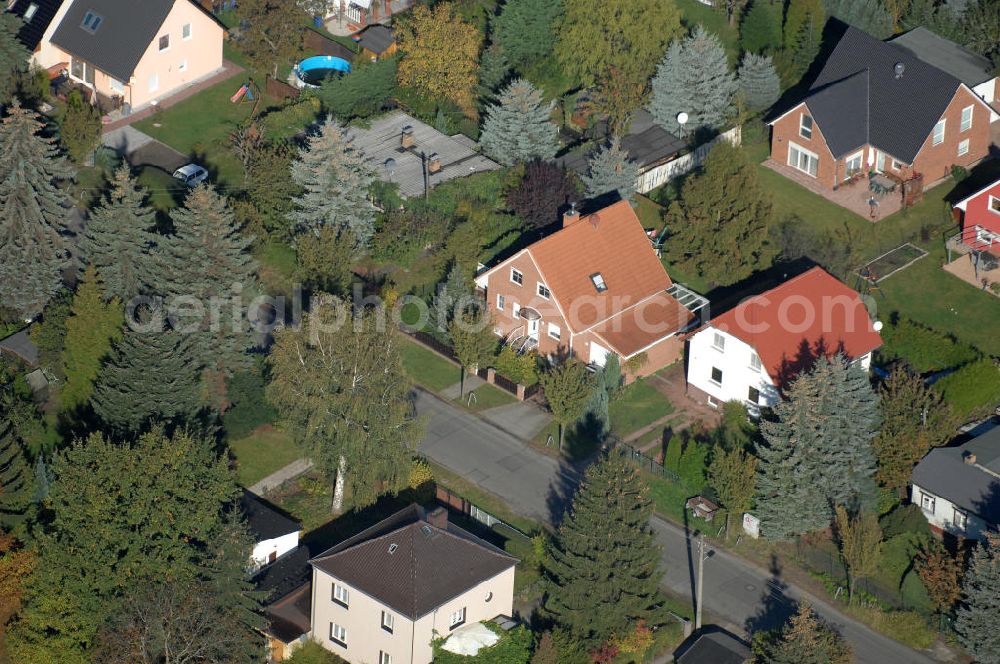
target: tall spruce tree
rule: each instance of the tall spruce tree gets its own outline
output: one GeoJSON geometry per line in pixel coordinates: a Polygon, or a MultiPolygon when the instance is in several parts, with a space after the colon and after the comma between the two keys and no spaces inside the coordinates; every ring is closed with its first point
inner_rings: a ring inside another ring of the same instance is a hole
{"type": "Polygon", "coordinates": [[[501,6],[499,14],[494,17],[490,24],[492,39],[501,46],[511,65],[516,68],[521,68],[542,60],[550,55],[555,37],[555,26],[563,13],[563,0],[509,0],[501,6]]]}
{"type": "Polygon", "coordinates": [[[1000,532],[994,530],[986,533],[986,539],[975,547],[962,587],[962,595],[955,625],[960,640],[978,662],[1000,662],[1000,631],[996,628],[1000,617],[1000,532]]]}
{"type": "Polygon", "coordinates": [[[84,259],[96,269],[102,282],[105,300],[116,296],[124,304],[138,294],[150,291],[155,286],[160,274],[154,258],[158,237],[152,230],[156,223],[155,209],[147,205],[146,195],[133,178],[127,165],[123,165],[114,172],[111,190],[101,205],[92,211],[80,242],[80,250],[84,259]]]}
{"type": "Polygon", "coordinates": [[[331,117],[319,126],[318,132],[310,136],[292,166],[292,179],[305,191],[294,199],[295,209],[290,215],[297,232],[318,232],[323,226],[332,226],[353,239],[354,246],[359,250],[366,247],[374,232],[375,210],[368,197],[368,191],[375,178],[359,152],[355,150],[347,139],[341,126],[331,117]]]}
{"type": "Polygon", "coordinates": [[[872,441],[879,428],[878,398],[871,388],[866,371],[857,366],[847,363],[841,355],[828,360],[823,349],[809,349],[809,354],[820,355],[812,370],[801,374],[787,387],[785,399],[775,406],[772,417],[761,423],[763,442],[758,447],[757,506],[760,513],[762,533],[769,539],[781,540],[826,527],[831,523],[834,506],[871,507],[875,497],[875,458],[872,441]]]}
{"type": "Polygon", "coordinates": [[[199,364],[210,371],[225,374],[247,366],[249,362],[247,351],[252,343],[250,324],[244,300],[256,289],[256,263],[250,253],[252,238],[244,235],[225,199],[211,187],[200,185],[188,195],[183,208],[175,209],[171,214],[174,230],[166,244],[167,254],[166,260],[167,306],[173,328],[188,333],[199,364]],[[192,299],[200,304],[191,313],[186,303],[192,299]]]}
{"type": "Polygon", "coordinates": [[[878,461],[877,479],[883,487],[901,492],[907,487],[913,467],[931,448],[945,444],[953,435],[959,425],[959,418],[937,390],[929,388],[921,376],[912,374],[903,366],[897,366],[880,388],[880,408],[882,423],[878,434],[873,443],[878,461]]]}
{"type": "Polygon", "coordinates": [[[785,87],[789,87],[799,81],[812,64],[819,52],[821,44],[823,27],[826,21],[821,0],[789,0],[783,28],[784,47],[779,57],[778,66],[779,74],[785,87]]]}
{"type": "Polygon", "coordinates": [[[126,328],[123,338],[115,345],[109,358],[97,374],[91,399],[95,413],[108,428],[120,435],[144,431],[154,421],[185,423],[201,409],[199,373],[204,365],[194,347],[194,335],[180,333],[154,322],[157,315],[154,311],[139,329],[126,328]]]}
{"type": "Polygon", "coordinates": [[[767,54],[772,54],[782,47],[782,33],[783,3],[777,0],[754,0],[749,10],[745,15],[740,27],[740,42],[744,52],[767,54]]]}
{"type": "Polygon", "coordinates": [[[661,61],[651,82],[649,110],[655,122],[673,134],[689,133],[704,128],[714,128],[720,126],[731,109],[734,95],[738,88],[736,77],[729,68],[727,55],[718,38],[699,24],[690,37],[672,43],[661,61]],[[687,112],[688,120],[683,127],[677,121],[678,114],[687,112]]]}
{"type": "Polygon", "coordinates": [[[684,182],[679,199],[672,204],[667,217],[669,241],[665,243],[665,254],[670,262],[698,274],[713,283],[723,285],[733,284],[770,265],[771,253],[768,242],[769,229],[772,222],[772,205],[770,193],[759,183],[757,167],[749,161],[744,151],[725,140],[720,140],[711,148],[702,165],[701,171],[684,182]]]}
{"type": "MultiPolygon", "coordinates": [[[[20,620],[9,639],[14,660],[26,664],[87,664],[97,632],[121,606],[123,595],[163,583],[177,583],[193,587],[205,582],[226,589],[224,603],[231,612],[249,595],[243,577],[250,550],[249,541],[233,547],[234,531],[227,509],[239,494],[228,460],[214,452],[214,442],[180,433],[168,437],[156,429],[128,445],[118,445],[97,434],[56,454],[52,463],[55,479],[49,501],[52,519],[38,536],[39,560],[30,579],[20,620]]],[[[247,625],[247,638],[254,638],[247,625]]]]}
{"type": "Polygon", "coordinates": [[[648,491],[636,468],[616,454],[595,463],[590,467],[554,540],[545,564],[548,583],[545,609],[557,623],[571,632],[574,637],[592,643],[602,642],[614,634],[623,635],[641,619],[650,627],[659,624],[658,611],[661,602],[658,592],[662,571],[659,566],[659,552],[649,525],[652,507],[648,491]]]}
{"type": "Polygon", "coordinates": [[[37,316],[61,285],[61,272],[66,263],[65,243],[61,235],[70,204],[67,193],[58,186],[58,181],[73,178],[73,171],[59,154],[54,139],[40,135],[43,125],[33,111],[23,107],[15,100],[0,124],[0,309],[21,318],[37,316]]]}
{"type": "Polygon", "coordinates": [[[93,382],[97,375],[103,359],[109,352],[113,343],[121,339],[124,320],[124,312],[120,301],[114,296],[108,303],[103,300],[102,285],[94,268],[90,265],[85,271],[74,295],[70,316],[66,319],[66,336],[62,356],[66,379],[60,394],[62,407],[67,410],[87,402],[93,390],[93,382]]]}
{"type": "Polygon", "coordinates": [[[411,416],[408,381],[404,377],[396,332],[378,319],[379,311],[361,312],[355,319],[345,304],[333,298],[316,300],[298,328],[287,327],[275,333],[275,343],[270,358],[272,380],[267,389],[268,398],[292,425],[296,438],[334,486],[332,509],[337,513],[343,508],[346,490],[350,490],[353,506],[363,507],[374,503],[381,494],[399,491],[408,481],[414,447],[420,437],[420,426],[411,416]]]}
{"type": "Polygon", "coordinates": [[[32,495],[32,472],[26,456],[24,446],[15,428],[8,417],[7,404],[0,400],[0,527],[9,528],[21,520],[30,502],[32,495]]]}
{"type": "Polygon", "coordinates": [[[851,647],[837,631],[819,618],[808,604],[802,603],[787,625],[776,631],[755,636],[754,641],[752,664],[849,664],[854,661],[851,647]]]}
{"type": "Polygon", "coordinates": [[[23,24],[22,20],[14,14],[9,12],[2,12],[0,16],[0,109],[12,99],[17,89],[19,76],[26,71],[31,53],[16,36],[23,24]]]}
{"type": "Polygon", "coordinates": [[[549,119],[555,102],[544,103],[542,92],[525,79],[519,78],[509,83],[500,93],[498,102],[487,109],[481,136],[481,143],[486,153],[506,166],[535,159],[551,159],[558,150],[558,127],[549,119]]]}
{"type": "Polygon", "coordinates": [[[751,110],[760,111],[768,108],[776,102],[780,94],[780,81],[770,56],[751,53],[746,53],[742,59],[738,73],[739,85],[747,104],[751,110]]]}
{"type": "Polygon", "coordinates": [[[860,29],[880,39],[884,39],[894,34],[894,22],[892,17],[881,0],[823,0],[823,4],[826,14],[860,29]]]}
{"type": "Polygon", "coordinates": [[[585,187],[587,197],[594,198],[615,191],[623,200],[634,201],[638,175],[638,168],[637,163],[629,159],[627,150],[621,146],[619,138],[613,137],[610,142],[591,155],[588,161],[588,173],[581,178],[585,187]]]}
{"type": "Polygon", "coordinates": [[[474,302],[471,286],[460,265],[457,261],[452,263],[445,280],[438,283],[428,311],[428,318],[427,327],[432,333],[448,339],[451,321],[466,308],[474,302]]]}

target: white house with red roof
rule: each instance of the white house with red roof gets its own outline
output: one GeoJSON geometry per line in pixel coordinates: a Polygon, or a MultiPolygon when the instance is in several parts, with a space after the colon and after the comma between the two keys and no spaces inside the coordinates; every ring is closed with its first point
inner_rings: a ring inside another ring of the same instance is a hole
{"type": "Polygon", "coordinates": [[[1000,180],[997,181],[955,204],[953,210],[961,225],[961,242],[974,251],[988,251],[1000,257],[1000,180]]]}
{"type": "Polygon", "coordinates": [[[714,406],[730,401],[743,402],[753,413],[762,406],[771,407],[779,400],[782,387],[821,356],[831,357],[839,353],[859,363],[866,369],[870,366],[872,352],[883,344],[877,330],[882,326],[873,322],[859,294],[818,266],[762,294],[745,300],[736,307],[712,320],[689,339],[687,377],[689,394],[714,406]]]}

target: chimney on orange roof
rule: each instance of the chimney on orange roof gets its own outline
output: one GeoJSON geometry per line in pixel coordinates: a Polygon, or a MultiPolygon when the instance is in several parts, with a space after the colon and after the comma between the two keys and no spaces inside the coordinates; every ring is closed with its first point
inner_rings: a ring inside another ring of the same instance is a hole
{"type": "Polygon", "coordinates": [[[563,228],[567,227],[580,220],[580,213],[576,210],[576,204],[572,202],[570,209],[565,212],[563,216],[563,228]]]}

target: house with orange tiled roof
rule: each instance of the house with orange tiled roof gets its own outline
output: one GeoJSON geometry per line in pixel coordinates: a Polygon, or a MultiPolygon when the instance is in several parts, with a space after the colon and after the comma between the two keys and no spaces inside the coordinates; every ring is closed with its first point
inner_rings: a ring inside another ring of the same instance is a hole
{"type": "Polygon", "coordinates": [[[563,228],[521,250],[479,274],[475,280],[487,301],[497,335],[521,352],[535,351],[552,359],[571,355],[594,367],[603,367],[609,354],[615,353],[623,363],[639,356],[644,360],[635,375],[646,375],[680,359],[683,352],[682,334],[698,325],[698,317],[707,307],[707,299],[670,280],[634,210],[623,200],[586,215],[571,209],[564,217],[563,228]]]}
{"type": "Polygon", "coordinates": [[[752,413],[763,407],[771,407],[779,400],[782,388],[821,356],[831,357],[839,353],[856,362],[866,369],[870,367],[872,352],[882,345],[879,323],[872,320],[859,294],[818,266],[774,288],[744,301],[734,308],[713,319],[690,337],[688,351],[688,394],[715,407],[727,401],[742,401],[752,413]]]}

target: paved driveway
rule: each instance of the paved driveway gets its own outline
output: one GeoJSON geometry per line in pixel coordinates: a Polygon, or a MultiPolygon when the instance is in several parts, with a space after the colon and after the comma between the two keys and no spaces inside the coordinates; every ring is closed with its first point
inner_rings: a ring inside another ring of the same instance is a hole
{"type": "Polygon", "coordinates": [[[136,129],[129,124],[102,135],[103,145],[113,148],[126,158],[129,164],[135,169],[147,166],[153,166],[169,174],[189,161],[187,157],[163,143],[136,129]]]}
{"type": "MultiPolygon", "coordinates": [[[[551,524],[557,521],[568,504],[580,475],[572,467],[535,451],[510,434],[477,417],[422,391],[418,391],[416,401],[417,412],[429,418],[426,438],[419,444],[419,450],[431,459],[503,498],[516,512],[551,524]]],[[[705,609],[735,632],[772,627],[779,624],[793,611],[795,602],[806,596],[819,614],[838,627],[854,647],[855,659],[861,664],[932,664],[935,660],[895,642],[842,615],[825,602],[785,583],[779,570],[763,570],[730,553],[718,551],[705,563],[705,609]]],[[[684,596],[692,597],[693,575],[688,537],[683,528],[655,517],[651,524],[661,548],[665,571],[664,586],[684,596]]]]}

